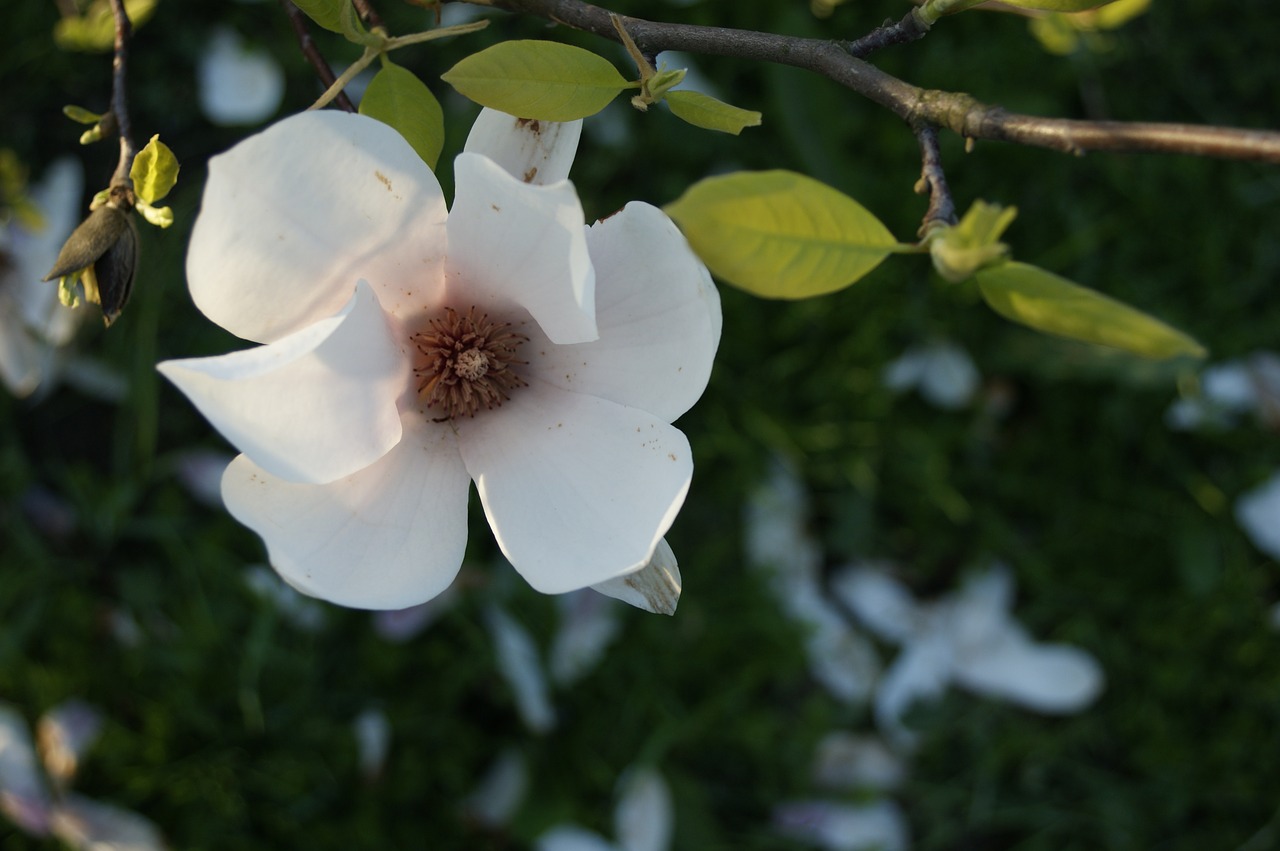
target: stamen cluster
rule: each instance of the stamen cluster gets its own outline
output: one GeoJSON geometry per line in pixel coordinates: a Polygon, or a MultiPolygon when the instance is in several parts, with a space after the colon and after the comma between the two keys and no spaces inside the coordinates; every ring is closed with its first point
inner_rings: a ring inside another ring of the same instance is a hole
{"type": "Polygon", "coordinates": [[[511,367],[528,363],[515,359],[515,352],[528,337],[510,330],[511,322],[492,322],[487,313],[480,313],[473,305],[464,316],[452,308],[445,308],[445,316],[430,320],[429,329],[413,335],[412,339],[424,357],[414,371],[421,379],[418,388],[419,398],[425,400],[427,408],[439,407],[444,415],[441,419],[474,416],[477,410],[498,407],[508,399],[511,389],[528,385],[511,367]]]}

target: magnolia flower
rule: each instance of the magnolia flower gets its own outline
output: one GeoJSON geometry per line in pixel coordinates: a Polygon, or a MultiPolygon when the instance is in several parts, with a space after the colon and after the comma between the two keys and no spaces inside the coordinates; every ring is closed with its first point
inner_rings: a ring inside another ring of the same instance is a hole
{"type": "Polygon", "coordinates": [[[917,389],[925,400],[936,407],[946,410],[956,410],[968,404],[978,389],[981,377],[968,354],[962,349],[951,343],[937,342],[924,346],[912,348],[887,366],[883,374],[883,381],[886,387],[896,392],[917,389]]]}
{"type": "Polygon", "coordinates": [[[28,227],[16,222],[0,222],[0,380],[16,396],[28,396],[45,379],[53,367],[57,349],[69,343],[83,315],[59,304],[57,284],[43,281],[44,274],[55,260],[64,241],[77,224],[83,181],[81,168],[77,160],[63,158],[51,166],[43,180],[31,189],[30,200],[42,219],[39,227],[28,227]]]}
{"type": "Polygon", "coordinates": [[[846,568],[833,578],[832,589],[865,624],[882,638],[904,646],[876,692],[875,707],[878,723],[890,738],[903,745],[913,744],[914,736],[902,723],[902,715],[917,699],[937,697],[953,682],[981,695],[1002,698],[1034,710],[1054,714],[1076,712],[1093,702],[1100,695],[1105,677],[1095,658],[1073,646],[1035,643],[1009,613],[1013,590],[1011,574],[1004,566],[995,565],[967,581],[957,592],[931,605],[919,606],[907,590],[881,568],[866,566],[846,568]]]}
{"type": "Polygon", "coordinates": [[[309,112],[289,118],[214,158],[186,260],[190,290],[197,307],[223,328],[263,346],[223,356],[162,363],[159,367],[241,452],[223,475],[222,494],[231,514],[264,537],[272,565],[293,585],[311,595],[358,608],[405,608],[438,595],[455,578],[466,546],[468,490],[473,479],[487,519],[506,558],[540,592],[562,594],[645,568],[683,502],[693,473],[689,443],[670,423],[696,402],[707,382],[721,327],[719,299],[705,268],[664,213],[638,201],[588,228],[568,173],[582,125],[519,120],[485,110],[455,163],[456,198],[449,211],[435,177],[398,133],[371,118],[336,112],[309,112]]]}
{"type": "Polygon", "coordinates": [[[248,125],[260,123],[276,112],[284,97],[284,74],[278,63],[264,51],[246,46],[235,31],[227,27],[219,27],[214,30],[197,64],[199,105],[210,122],[219,125],[248,125]]]}
{"type": "Polygon", "coordinates": [[[47,712],[39,723],[39,759],[23,716],[15,709],[0,702],[0,811],[22,830],[33,837],[57,837],[76,851],[160,851],[165,847],[157,828],[148,820],[135,813],[78,796],[68,791],[84,753],[96,739],[102,723],[97,711],[80,702],[70,701],[47,712]]]}

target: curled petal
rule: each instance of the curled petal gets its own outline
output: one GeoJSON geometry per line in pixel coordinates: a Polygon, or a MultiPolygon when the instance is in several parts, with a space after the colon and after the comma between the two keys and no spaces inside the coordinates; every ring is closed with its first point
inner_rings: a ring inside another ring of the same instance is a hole
{"type": "Polygon", "coordinates": [[[720,299],[708,272],[666,214],[648,204],[633,202],[616,214],[592,226],[586,236],[596,277],[596,317],[600,339],[574,346],[528,346],[532,363],[547,380],[571,391],[590,394],[647,411],[670,423],[690,408],[702,394],[708,381],[722,326],[720,299]]]}
{"type": "Polygon", "coordinates": [[[476,482],[485,513],[504,555],[534,588],[544,593],[561,593],[582,588],[645,566],[682,505],[692,476],[692,458],[688,442],[680,431],[644,411],[537,383],[524,389],[503,406],[500,416],[485,416],[459,423],[459,441],[467,468],[476,482]]]}
{"type": "Polygon", "coordinates": [[[435,597],[450,584],[460,568],[466,544],[468,477],[457,452],[452,433],[407,415],[401,442],[376,463],[346,478],[324,485],[303,485],[280,481],[241,455],[226,469],[221,490],[230,514],[264,538],[272,566],[298,591],[346,606],[373,609],[402,609],[435,597]]]}
{"type": "Polygon", "coordinates": [[[333,111],[317,111],[292,115],[211,160],[201,211],[193,227],[186,267],[191,296],[205,316],[238,336],[260,342],[271,342],[338,311],[359,279],[369,281],[386,310],[398,315],[436,297],[442,282],[446,209],[436,177],[397,131],[372,118],[333,111]]]}
{"type": "Polygon", "coordinates": [[[456,198],[448,219],[449,255],[447,295],[458,303],[500,307],[518,304],[531,314],[548,338],[557,344],[578,343],[597,339],[594,302],[595,275],[589,258],[581,205],[572,184],[564,180],[548,186],[527,185],[506,172],[500,165],[480,155],[464,153],[455,159],[456,198]]]}
{"type": "Polygon", "coordinates": [[[473,125],[464,147],[464,151],[486,156],[522,182],[543,185],[566,179],[575,156],[583,124],[581,120],[561,123],[518,118],[484,107],[473,125]]]}
{"type": "Polygon", "coordinates": [[[390,337],[386,319],[371,288],[362,282],[340,313],[272,344],[223,356],[162,362],[157,369],[181,389],[210,421],[237,448],[274,477],[300,483],[325,483],[346,476],[375,462],[401,439],[401,424],[395,402],[407,383],[408,361],[390,337]]]}
{"type": "Polygon", "coordinates": [[[682,587],[682,580],[674,553],[663,537],[659,542],[649,562],[640,570],[591,585],[592,590],[649,612],[671,615],[675,613],[682,587]]]}

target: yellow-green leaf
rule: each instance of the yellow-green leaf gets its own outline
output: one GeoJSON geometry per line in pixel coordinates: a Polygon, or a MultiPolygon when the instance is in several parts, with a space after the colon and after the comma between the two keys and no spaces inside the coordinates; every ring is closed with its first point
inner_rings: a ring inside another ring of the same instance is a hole
{"type": "Polygon", "coordinates": [[[882,223],[853,199],[811,178],[793,172],[779,170],[762,172],[742,172],[701,180],[664,209],[677,222],[693,248],[712,272],[727,282],[764,297],[798,299],[841,290],[873,270],[888,254],[902,249],[882,223]]]}
{"type": "Polygon", "coordinates": [[[1126,350],[1144,357],[1160,359],[1183,355],[1201,357],[1206,353],[1202,346],[1186,334],[1132,307],[1034,266],[1015,261],[980,270],[975,276],[983,297],[992,309],[1009,319],[1046,333],[1126,350]]]}
{"type": "Polygon", "coordinates": [[[63,108],[63,114],[75,122],[80,124],[91,125],[97,124],[105,116],[93,112],[85,108],[75,105],[65,105],[63,108]]]}
{"type": "Polygon", "coordinates": [[[581,48],[549,41],[515,40],[498,43],[462,60],[441,77],[463,95],[480,104],[522,118],[555,121],[569,121],[587,117],[601,110],[622,90],[630,85],[608,61],[581,48]]]}
{"type": "Polygon", "coordinates": [[[138,203],[136,209],[147,222],[162,229],[171,226],[174,221],[174,216],[171,208],[167,206],[163,207],[154,207],[145,203],[138,203]]]}
{"type": "Polygon", "coordinates": [[[435,169],[444,141],[444,121],[441,106],[429,89],[415,74],[387,61],[369,84],[361,100],[359,112],[383,122],[397,130],[409,143],[430,168],[435,169]]]}
{"type": "Polygon", "coordinates": [[[705,94],[694,91],[667,91],[665,99],[673,114],[692,125],[703,128],[738,135],[744,127],[760,126],[762,116],[760,112],[748,110],[727,104],[705,94]]]}
{"type": "MultiPolygon", "coordinates": [[[[54,26],[54,41],[61,49],[91,52],[112,50],[114,44],[115,28],[114,17],[108,0],[94,0],[82,15],[62,18],[54,26]]],[[[141,26],[153,13],[158,0],[125,0],[125,10],[134,28],[141,26]]]]}
{"type": "Polygon", "coordinates": [[[179,163],[170,149],[158,140],[158,135],[152,137],[146,146],[135,155],[130,174],[135,194],[141,201],[149,205],[153,205],[170,191],[176,183],[179,167],[179,163]]]}
{"type": "Polygon", "coordinates": [[[1032,10],[1055,12],[1079,12],[1107,5],[1116,0],[1001,0],[1005,5],[1032,10]]]}
{"type": "Polygon", "coordinates": [[[296,6],[315,22],[324,28],[337,33],[342,33],[342,11],[344,4],[350,4],[350,0],[294,0],[296,6]]]}

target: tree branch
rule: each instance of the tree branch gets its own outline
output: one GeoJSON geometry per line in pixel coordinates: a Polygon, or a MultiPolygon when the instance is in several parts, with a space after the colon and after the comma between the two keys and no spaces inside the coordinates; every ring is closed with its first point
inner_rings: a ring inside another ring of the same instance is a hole
{"type": "MultiPolygon", "coordinates": [[[[128,106],[126,80],[128,53],[128,41],[133,30],[122,0],[109,0],[114,19],[114,52],[113,56],[111,108],[118,134],[120,151],[117,166],[112,176],[109,188],[116,194],[121,194],[130,199],[132,186],[130,174],[135,152],[131,131],[131,123],[128,106]]],[[[127,208],[132,209],[131,199],[127,208]]]]}
{"type": "MultiPolygon", "coordinates": [[[[291,0],[280,0],[282,7],[288,16],[302,52],[327,90],[335,83],[336,77],[332,69],[322,56],[311,37],[305,16],[291,0]]],[[[356,108],[344,91],[339,91],[333,99],[337,106],[348,112],[357,112],[356,108]]]]}
{"type": "Polygon", "coordinates": [[[957,221],[955,206],[943,171],[936,130],[932,125],[922,124],[913,128],[921,148],[922,166],[921,178],[915,189],[921,194],[928,192],[930,197],[927,211],[919,231],[919,236],[925,236],[933,224],[955,225],[957,221]]]}
{"type": "MultiPolygon", "coordinates": [[[[967,138],[1003,141],[1077,154],[1093,151],[1173,153],[1280,164],[1280,132],[1182,124],[1055,119],[1019,114],[979,102],[967,94],[919,88],[884,72],[852,54],[902,40],[839,42],[717,27],[663,23],[619,15],[628,33],[647,56],[669,50],[769,62],[802,68],[829,78],[895,113],[913,127],[928,124],[955,132],[967,138]]],[[[543,18],[614,40],[618,39],[605,9],[577,0],[473,0],[486,5],[543,18]]]]}

